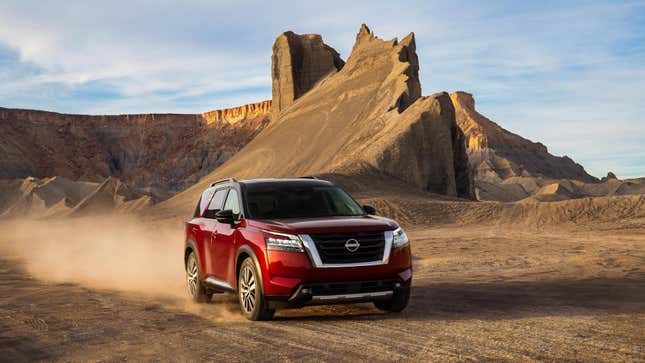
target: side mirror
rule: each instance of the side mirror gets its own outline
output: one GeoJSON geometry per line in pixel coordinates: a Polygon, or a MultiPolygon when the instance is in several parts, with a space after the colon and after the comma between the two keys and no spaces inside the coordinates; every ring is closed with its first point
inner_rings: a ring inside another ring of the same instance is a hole
{"type": "Polygon", "coordinates": [[[202,216],[203,218],[214,219],[216,218],[216,213],[217,215],[218,210],[212,210],[206,209],[208,210],[205,210],[202,216]]]}
{"type": "Polygon", "coordinates": [[[215,215],[215,218],[218,222],[226,224],[233,224],[235,219],[234,215],[232,210],[220,210],[222,211],[218,211],[215,215]]]}
{"type": "Polygon", "coordinates": [[[367,205],[363,205],[362,207],[366,214],[367,213],[369,215],[374,215],[376,214],[376,210],[373,206],[367,205]]]}

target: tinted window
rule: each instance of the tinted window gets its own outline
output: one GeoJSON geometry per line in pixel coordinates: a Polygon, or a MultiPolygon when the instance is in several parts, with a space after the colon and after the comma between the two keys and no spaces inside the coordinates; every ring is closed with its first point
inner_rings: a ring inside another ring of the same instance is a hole
{"type": "Polygon", "coordinates": [[[281,185],[275,184],[247,184],[246,196],[250,217],[258,219],[285,218],[306,218],[340,216],[359,216],[365,214],[361,207],[344,191],[336,186],[318,185],[281,185]]]}
{"type": "Polygon", "coordinates": [[[235,189],[231,189],[229,193],[225,204],[223,208],[223,210],[232,210],[235,215],[239,215],[240,213],[240,208],[238,194],[236,190],[235,189]]]}
{"type": "Polygon", "coordinates": [[[226,195],[226,189],[221,189],[217,191],[216,191],[209,204],[207,209],[208,213],[204,213],[204,217],[209,218],[213,218],[213,216],[215,212],[220,210],[226,195]]]}

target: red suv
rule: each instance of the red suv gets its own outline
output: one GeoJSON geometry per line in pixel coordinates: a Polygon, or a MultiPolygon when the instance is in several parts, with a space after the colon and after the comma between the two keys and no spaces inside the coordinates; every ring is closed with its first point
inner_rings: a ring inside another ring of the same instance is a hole
{"type": "Polygon", "coordinates": [[[406,307],[409,299],[412,274],[410,245],[407,236],[398,224],[392,220],[374,215],[374,207],[360,205],[342,189],[330,182],[313,178],[288,179],[222,180],[214,183],[202,193],[192,220],[187,222],[184,257],[189,295],[195,302],[208,302],[214,293],[236,292],[239,298],[242,314],[250,320],[271,320],[276,308],[301,307],[305,305],[368,302],[385,311],[400,312],[406,307]]]}

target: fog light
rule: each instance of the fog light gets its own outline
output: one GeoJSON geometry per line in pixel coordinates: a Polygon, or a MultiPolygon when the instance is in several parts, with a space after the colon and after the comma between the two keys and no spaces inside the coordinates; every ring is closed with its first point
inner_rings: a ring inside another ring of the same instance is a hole
{"type": "Polygon", "coordinates": [[[395,283],[395,288],[400,288],[401,286],[402,285],[398,282],[395,283]]]}

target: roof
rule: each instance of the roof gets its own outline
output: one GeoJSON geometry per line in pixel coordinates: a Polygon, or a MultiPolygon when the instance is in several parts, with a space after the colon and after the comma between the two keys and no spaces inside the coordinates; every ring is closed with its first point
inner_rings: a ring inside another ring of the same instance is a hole
{"type": "Polygon", "coordinates": [[[242,184],[249,185],[264,185],[277,184],[281,185],[288,184],[296,186],[317,185],[332,185],[334,184],[328,181],[312,178],[264,178],[262,179],[251,179],[238,181],[242,184]]]}
{"type": "Polygon", "coordinates": [[[332,182],[315,178],[316,177],[302,177],[300,178],[261,178],[255,179],[237,180],[234,178],[221,179],[210,184],[209,188],[229,186],[236,183],[253,186],[282,185],[280,186],[288,185],[296,187],[298,186],[317,185],[323,185],[328,186],[333,184],[332,182]]]}

